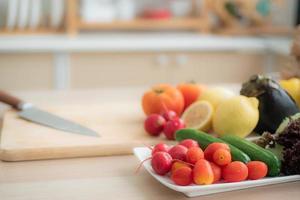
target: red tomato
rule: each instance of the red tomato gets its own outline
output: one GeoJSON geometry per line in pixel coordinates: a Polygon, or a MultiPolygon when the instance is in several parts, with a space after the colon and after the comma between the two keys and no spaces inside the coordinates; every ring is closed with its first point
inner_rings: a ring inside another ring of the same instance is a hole
{"type": "Polygon", "coordinates": [[[178,116],[180,116],[183,110],[184,106],[184,99],[180,91],[178,90],[174,87],[170,85],[166,84],[160,84],[155,86],[150,90],[148,91],[143,95],[142,102],[143,111],[147,116],[154,113],[157,114],[161,114],[169,110],[172,110],[176,112],[178,116]]]}
{"type": "Polygon", "coordinates": [[[234,161],[225,166],[222,170],[222,176],[225,181],[230,182],[239,182],[247,179],[248,175],[248,169],[246,165],[242,162],[238,161],[234,161]]]}
{"type": "Polygon", "coordinates": [[[248,179],[255,180],[260,179],[266,176],[268,171],[268,167],[267,166],[264,162],[258,161],[249,161],[251,162],[247,163],[248,171],[248,179]]]}
{"type": "Polygon", "coordinates": [[[220,167],[214,163],[212,162],[210,162],[210,164],[212,168],[214,176],[214,180],[213,183],[214,183],[218,182],[221,178],[221,167],[220,167]]]}
{"type": "Polygon", "coordinates": [[[199,99],[200,96],[204,90],[205,87],[201,85],[194,83],[182,83],[177,86],[177,90],[178,88],[181,92],[184,98],[185,104],[184,109],[185,109],[190,105],[199,99]]]}
{"type": "Polygon", "coordinates": [[[213,155],[216,150],[221,148],[225,149],[230,150],[229,146],[228,145],[224,143],[219,143],[215,142],[210,144],[209,144],[205,150],[204,153],[205,159],[210,160],[208,161],[213,161],[213,155]]]}
{"type": "Polygon", "coordinates": [[[179,185],[184,186],[188,185],[192,183],[192,169],[189,167],[184,167],[186,166],[182,167],[176,170],[171,174],[171,178],[174,182],[175,184],[179,185]]]}
{"type": "Polygon", "coordinates": [[[192,147],[190,148],[189,148],[186,154],[186,161],[192,164],[194,164],[199,160],[204,158],[204,154],[201,148],[197,147],[192,147]]]}
{"type": "Polygon", "coordinates": [[[171,174],[175,173],[173,172],[180,168],[183,167],[191,167],[189,165],[183,162],[182,162],[177,161],[173,163],[172,166],[171,170],[171,174]]]}
{"type": "Polygon", "coordinates": [[[230,151],[226,149],[221,148],[219,149],[218,149],[214,152],[213,157],[213,162],[218,165],[220,166],[224,166],[230,163],[231,161],[231,155],[230,151]]]}
{"type": "Polygon", "coordinates": [[[195,165],[193,169],[193,180],[195,184],[201,185],[205,185],[212,184],[214,180],[214,174],[212,168],[210,164],[207,160],[203,159],[200,159],[195,165]]]}

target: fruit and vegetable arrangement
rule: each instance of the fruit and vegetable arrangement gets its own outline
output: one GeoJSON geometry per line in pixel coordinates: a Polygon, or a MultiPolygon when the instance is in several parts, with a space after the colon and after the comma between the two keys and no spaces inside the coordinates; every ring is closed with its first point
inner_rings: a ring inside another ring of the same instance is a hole
{"type": "Polygon", "coordinates": [[[189,184],[205,185],[224,182],[238,182],[246,180],[255,180],[263,178],[267,176],[277,176],[280,172],[280,162],[274,154],[259,146],[242,138],[231,135],[224,136],[221,138],[216,138],[204,132],[193,129],[182,129],[176,132],[176,139],[179,143],[173,146],[169,146],[164,143],[159,143],[152,148],[151,149],[151,164],[152,168],[156,174],[164,176],[165,175],[169,176],[174,183],[181,186],[191,185],[189,184]]]}
{"type": "Polygon", "coordinates": [[[242,85],[239,96],[226,88],[216,87],[209,87],[195,83],[183,83],[176,86],[165,84],[156,85],[144,94],[142,98],[142,107],[146,117],[144,124],[145,131],[153,137],[160,137],[161,132],[167,140],[175,140],[179,143],[169,146],[163,142],[151,147],[152,154],[150,158],[152,168],[156,174],[169,177],[175,184],[183,186],[192,184],[203,185],[225,182],[237,182],[247,180],[254,180],[266,177],[300,174],[300,115],[299,111],[300,93],[300,80],[294,79],[277,82],[270,78],[260,75],[255,75],[242,85]],[[254,140],[249,141],[246,137],[255,132],[258,137],[254,140]]]}

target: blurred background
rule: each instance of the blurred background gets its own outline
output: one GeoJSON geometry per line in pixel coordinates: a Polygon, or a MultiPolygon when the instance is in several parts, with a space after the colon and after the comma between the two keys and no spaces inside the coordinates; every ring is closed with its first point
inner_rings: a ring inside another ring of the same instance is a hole
{"type": "Polygon", "coordinates": [[[295,47],[297,34],[296,28],[300,21],[300,1],[294,0],[137,0],[0,0],[0,88],[7,90],[60,90],[147,86],[161,82],[176,83],[188,81],[195,81],[207,84],[230,83],[239,83],[247,80],[250,75],[258,73],[264,73],[276,76],[281,75],[288,77],[297,75],[297,47],[295,47]],[[291,48],[294,43],[294,50],[291,54],[291,48]]]}

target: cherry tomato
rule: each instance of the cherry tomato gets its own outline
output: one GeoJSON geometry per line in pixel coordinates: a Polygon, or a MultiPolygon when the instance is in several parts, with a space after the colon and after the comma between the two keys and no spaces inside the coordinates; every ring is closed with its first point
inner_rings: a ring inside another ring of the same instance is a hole
{"type": "Polygon", "coordinates": [[[212,184],[214,180],[214,174],[212,168],[210,164],[207,160],[203,159],[200,159],[195,165],[193,169],[193,180],[195,184],[200,185],[205,185],[212,184]]]}
{"type": "Polygon", "coordinates": [[[221,148],[219,149],[218,149],[214,152],[213,157],[213,162],[218,165],[220,166],[224,166],[230,163],[231,161],[231,155],[230,151],[226,149],[221,148]]]}
{"type": "Polygon", "coordinates": [[[180,168],[183,167],[191,167],[186,163],[177,161],[173,163],[171,169],[171,174],[175,173],[173,172],[180,168]]]}
{"type": "Polygon", "coordinates": [[[216,150],[220,148],[221,148],[225,149],[230,150],[229,146],[227,144],[223,143],[214,142],[214,143],[209,144],[206,148],[204,152],[204,155],[205,159],[210,160],[208,161],[213,161],[213,155],[216,150]]]}
{"type": "Polygon", "coordinates": [[[183,166],[185,167],[182,167],[176,170],[171,174],[171,178],[174,182],[174,183],[178,185],[185,186],[191,184],[193,179],[192,178],[192,169],[189,167],[183,166]]]}
{"type": "Polygon", "coordinates": [[[248,175],[248,169],[246,165],[242,162],[238,161],[234,161],[225,166],[222,170],[222,176],[225,181],[230,182],[237,182],[242,181],[247,179],[248,175]]]}
{"type": "Polygon", "coordinates": [[[248,179],[252,180],[256,180],[264,177],[267,175],[268,169],[267,165],[263,162],[259,161],[249,161],[251,162],[247,163],[248,171],[248,179]]]}
{"type": "Polygon", "coordinates": [[[214,175],[214,179],[213,183],[214,183],[218,182],[221,178],[221,167],[212,162],[210,162],[211,167],[214,175]]]}
{"type": "Polygon", "coordinates": [[[186,161],[192,164],[194,164],[199,160],[204,158],[204,154],[201,148],[197,147],[192,147],[190,148],[189,148],[186,154],[186,161]]]}

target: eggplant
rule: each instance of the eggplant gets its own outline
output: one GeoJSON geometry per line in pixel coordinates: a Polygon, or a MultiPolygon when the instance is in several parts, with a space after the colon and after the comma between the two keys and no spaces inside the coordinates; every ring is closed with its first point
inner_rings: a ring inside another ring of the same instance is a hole
{"type": "Polygon", "coordinates": [[[253,75],[248,82],[243,83],[242,88],[239,94],[249,97],[256,97],[259,101],[259,120],[254,132],[261,134],[265,131],[272,133],[274,133],[278,127],[285,118],[293,115],[299,112],[299,108],[297,106],[295,102],[289,94],[275,81],[268,77],[260,75],[253,75]]]}

